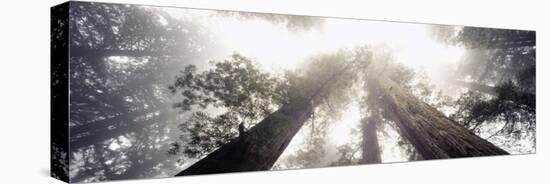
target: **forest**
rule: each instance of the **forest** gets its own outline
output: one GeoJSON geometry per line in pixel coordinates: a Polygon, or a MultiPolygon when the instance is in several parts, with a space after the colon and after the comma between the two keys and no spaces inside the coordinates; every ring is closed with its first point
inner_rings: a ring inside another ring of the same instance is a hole
{"type": "MultiPolygon", "coordinates": [[[[306,16],[99,3],[71,2],[67,27],[69,54],[69,163],[56,163],[55,167],[70,167],[65,172],[72,182],[92,182],[127,179],[153,178],[248,171],[280,170],[472,157],[536,153],[536,36],[534,31],[442,25],[406,23],[306,16]]],[[[61,29],[51,35],[61,34],[61,29]]]]}

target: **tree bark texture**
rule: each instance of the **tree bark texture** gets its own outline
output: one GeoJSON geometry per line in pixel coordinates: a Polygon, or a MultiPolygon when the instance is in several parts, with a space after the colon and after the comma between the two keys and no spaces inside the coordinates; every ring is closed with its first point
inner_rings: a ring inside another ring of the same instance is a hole
{"type": "Polygon", "coordinates": [[[409,140],[424,159],[433,159],[463,157],[498,155],[504,155],[508,154],[507,152],[469,131],[465,128],[457,124],[429,105],[420,101],[412,95],[408,93],[390,79],[383,77],[369,78],[368,84],[372,94],[377,95],[385,115],[389,119],[395,121],[402,136],[409,140]]]}
{"type": "Polygon", "coordinates": [[[379,144],[377,134],[376,135],[377,130],[378,118],[374,117],[371,114],[371,116],[367,118],[363,121],[361,122],[362,124],[362,158],[360,161],[361,164],[380,163],[381,163],[381,160],[379,144]]]}
{"type": "Polygon", "coordinates": [[[243,135],[226,144],[175,176],[203,174],[265,170],[270,169],[288,145],[291,140],[300,129],[305,122],[311,115],[313,111],[313,106],[307,99],[303,99],[286,104],[275,112],[268,116],[255,126],[243,135]]]}

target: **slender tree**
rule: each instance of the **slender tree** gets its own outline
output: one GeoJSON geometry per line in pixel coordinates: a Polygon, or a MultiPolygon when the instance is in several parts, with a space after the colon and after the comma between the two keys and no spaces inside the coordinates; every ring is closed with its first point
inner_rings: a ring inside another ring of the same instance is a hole
{"type": "MultiPolygon", "coordinates": [[[[376,103],[376,97],[372,95],[368,95],[362,98],[362,104],[359,105],[363,110],[363,117],[360,122],[360,129],[362,137],[361,144],[362,156],[359,162],[360,164],[377,163],[381,163],[381,152],[378,140],[378,136],[377,133],[379,124],[383,122],[380,115],[380,110],[376,103]]],[[[363,87],[366,92],[368,87],[367,87],[366,82],[363,87]]]]}
{"type": "Polygon", "coordinates": [[[368,163],[381,163],[380,149],[378,141],[377,132],[377,128],[379,121],[380,120],[376,117],[370,117],[365,119],[361,121],[362,129],[362,157],[359,163],[365,164],[368,163]]]}

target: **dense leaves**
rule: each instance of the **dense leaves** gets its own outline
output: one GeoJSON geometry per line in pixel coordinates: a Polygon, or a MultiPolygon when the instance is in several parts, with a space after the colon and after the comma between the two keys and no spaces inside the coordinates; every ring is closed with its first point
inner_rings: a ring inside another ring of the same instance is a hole
{"type": "MultiPolygon", "coordinates": [[[[460,64],[455,75],[456,80],[462,81],[455,84],[470,90],[459,97],[456,102],[457,110],[451,117],[461,124],[469,128],[478,134],[486,134],[485,138],[490,139],[498,136],[506,138],[502,144],[506,144],[529,139],[533,148],[535,143],[533,134],[535,127],[535,109],[536,95],[535,78],[536,74],[535,63],[535,32],[530,31],[465,27],[458,30],[455,35],[449,37],[448,44],[461,45],[469,49],[466,56],[460,64]]],[[[441,34],[450,33],[443,29],[439,29],[441,34]]]]}
{"type": "MultiPolygon", "coordinates": [[[[390,152],[397,150],[404,160],[469,156],[468,150],[478,155],[493,154],[498,148],[478,137],[488,140],[507,151],[517,142],[534,141],[536,104],[535,33],[530,31],[441,26],[433,32],[443,44],[466,49],[464,59],[447,69],[449,78],[442,79],[450,90],[434,84],[435,76],[418,66],[407,66],[400,62],[399,51],[383,45],[374,45],[346,48],[324,53],[316,53],[293,65],[292,69],[271,70],[255,59],[237,54],[225,55],[232,52],[216,52],[224,43],[209,32],[209,25],[191,11],[177,12],[143,6],[74,2],[69,22],[71,54],[69,59],[71,87],[70,153],[54,145],[54,153],[59,156],[69,153],[72,167],[69,174],[73,181],[80,182],[155,176],[170,176],[187,168],[192,163],[210,164],[209,168],[223,168],[229,170],[253,170],[303,168],[360,164],[367,151],[374,150],[371,144],[364,144],[367,136],[376,137],[383,163],[390,152]],[[342,124],[350,127],[350,141],[335,146],[332,131],[342,124]],[[423,142],[431,142],[446,153],[424,156],[419,153],[429,153],[423,142]],[[350,118],[350,107],[360,108],[358,117],[350,118]],[[465,145],[480,145],[490,149],[478,152],[477,147],[461,147],[465,145]],[[368,130],[366,124],[376,120],[377,129],[368,130]],[[463,127],[476,134],[464,132],[463,127]],[[476,141],[466,143],[463,138],[476,141]],[[371,83],[384,80],[384,84],[371,83]]],[[[242,22],[267,21],[293,32],[305,33],[318,28],[328,19],[304,16],[225,12],[205,14],[233,18],[242,22]]],[[[55,30],[52,38],[60,37],[62,30],[55,30]]],[[[529,153],[535,149],[526,148],[516,152],[529,153]]],[[[53,43],[53,47],[61,47],[60,43],[53,43]]],[[[64,163],[55,163],[62,168],[64,163]]],[[[258,47],[267,45],[259,42],[258,47]]]]}
{"type": "Polygon", "coordinates": [[[257,63],[248,58],[235,54],[230,59],[220,62],[212,62],[213,68],[199,73],[194,65],[189,65],[180,73],[175,82],[169,89],[173,94],[178,93],[183,98],[173,106],[185,112],[193,110],[189,119],[178,127],[183,132],[190,135],[181,137],[185,144],[183,151],[188,157],[201,157],[238,136],[238,127],[241,123],[246,127],[252,127],[262,118],[272,113],[283,101],[286,90],[285,83],[271,74],[260,70],[257,63]],[[212,111],[213,107],[226,111],[219,115],[212,115],[206,111],[212,111]]]}
{"type": "Polygon", "coordinates": [[[200,29],[200,25],[193,20],[185,20],[177,19],[158,9],[132,5],[107,4],[99,3],[72,2],[69,21],[70,67],[70,123],[71,165],[82,166],[71,169],[71,181],[98,181],[142,177],[157,175],[166,167],[166,157],[161,150],[168,146],[166,137],[170,124],[177,118],[170,108],[169,96],[165,87],[184,63],[192,63],[188,58],[200,59],[206,52],[202,52],[201,48],[207,47],[215,49],[206,31],[200,29]],[[128,146],[118,146],[122,143],[128,146]]]}
{"type": "Polygon", "coordinates": [[[454,118],[458,122],[471,129],[478,132],[481,125],[484,124],[490,123],[494,124],[504,122],[501,128],[488,137],[496,135],[504,135],[519,138],[521,134],[534,131],[536,122],[535,111],[534,96],[530,94],[520,93],[516,86],[510,82],[508,82],[496,87],[496,91],[499,96],[489,98],[485,97],[481,94],[474,92],[470,92],[460,97],[457,103],[460,109],[450,117],[454,118]]]}

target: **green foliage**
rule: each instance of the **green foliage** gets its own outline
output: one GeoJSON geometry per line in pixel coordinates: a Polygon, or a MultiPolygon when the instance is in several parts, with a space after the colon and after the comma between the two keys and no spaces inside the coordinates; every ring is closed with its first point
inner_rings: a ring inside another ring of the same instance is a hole
{"type": "Polygon", "coordinates": [[[251,60],[236,54],[229,59],[221,62],[214,63],[212,68],[199,72],[195,66],[188,66],[177,76],[175,83],[167,88],[174,94],[180,94],[181,100],[173,106],[184,112],[191,112],[191,117],[179,127],[182,132],[181,141],[184,145],[181,149],[177,146],[173,146],[169,153],[181,152],[189,157],[196,158],[204,156],[233,139],[239,136],[237,127],[244,122],[248,127],[252,127],[263,118],[273,113],[276,108],[283,105],[305,100],[309,101],[316,109],[311,118],[311,137],[306,148],[300,151],[293,159],[294,164],[303,165],[311,165],[315,158],[320,159],[323,155],[322,149],[318,149],[324,141],[324,130],[329,121],[335,118],[354,96],[353,88],[358,78],[358,71],[368,63],[368,49],[364,47],[351,50],[342,50],[332,54],[320,55],[309,59],[296,71],[285,71],[284,76],[277,76],[260,70],[257,64],[251,60]],[[212,116],[211,108],[223,110],[222,115],[212,116]]]}
{"type": "Polygon", "coordinates": [[[463,80],[467,81],[472,80],[480,84],[499,84],[510,80],[521,85],[520,87],[523,88],[531,93],[535,93],[534,86],[535,86],[534,79],[536,36],[534,31],[499,29],[471,27],[441,26],[434,26],[430,29],[434,38],[442,43],[449,45],[458,46],[466,48],[465,56],[459,66],[456,76],[458,80],[463,80]]]}
{"type": "Polygon", "coordinates": [[[284,162],[285,168],[307,168],[322,167],[326,160],[326,126],[322,126],[327,124],[325,123],[318,123],[319,128],[316,127],[311,129],[311,136],[306,136],[306,141],[304,145],[300,145],[300,148],[293,154],[288,156],[284,162]]]}
{"type": "MultiPolygon", "coordinates": [[[[397,139],[397,146],[399,146],[404,154],[405,155],[407,156],[406,160],[410,161],[423,160],[422,156],[417,152],[415,148],[407,139],[402,136],[398,136],[397,139]]],[[[393,127],[394,129],[398,130],[397,127],[393,127]]]]}
{"type": "Polygon", "coordinates": [[[516,75],[518,86],[519,91],[525,92],[526,93],[535,94],[536,92],[536,69],[535,65],[533,65],[523,70],[517,74],[516,75]]]}
{"type": "MultiPolygon", "coordinates": [[[[298,149],[293,152],[289,155],[277,165],[276,164],[275,169],[286,168],[310,168],[330,166],[337,164],[330,161],[333,159],[327,151],[332,145],[328,144],[327,140],[329,139],[327,132],[331,126],[333,126],[339,119],[340,109],[331,109],[330,104],[324,103],[317,108],[313,115],[299,132],[303,136],[305,140],[301,145],[297,146],[298,149]]],[[[353,135],[359,134],[354,130],[353,135]]],[[[357,142],[353,146],[358,147],[357,142]]],[[[339,153],[345,156],[350,156],[341,153],[339,153]]]]}
{"type": "Polygon", "coordinates": [[[193,111],[190,118],[184,123],[180,125],[180,130],[188,135],[182,137],[182,141],[186,143],[182,152],[190,157],[201,157],[238,136],[237,126],[242,123],[250,127],[254,125],[262,118],[272,113],[284,100],[286,89],[285,83],[280,79],[259,69],[258,64],[248,58],[235,54],[230,59],[219,62],[211,62],[214,66],[206,71],[198,72],[194,65],[187,66],[176,79],[175,83],[167,88],[174,94],[180,94],[182,99],[173,106],[185,112],[193,111]],[[224,108],[226,112],[214,117],[208,112],[212,108],[224,108]]]}
{"type": "Polygon", "coordinates": [[[95,162],[86,162],[84,166],[73,169],[71,181],[80,182],[95,178],[101,180],[149,176],[153,170],[160,170],[172,166],[166,164],[161,167],[156,167],[164,157],[163,153],[158,151],[168,145],[168,131],[165,131],[175,117],[170,110],[170,105],[165,103],[169,96],[162,89],[178,70],[173,66],[181,64],[181,57],[197,59],[203,55],[197,53],[197,48],[217,48],[212,45],[208,31],[200,28],[199,24],[189,19],[184,20],[173,18],[161,9],[141,6],[82,2],[71,2],[71,10],[68,17],[68,38],[70,46],[70,81],[81,81],[71,83],[71,154],[80,154],[94,150],[93,154],[85,154],[81,157],[71,157],[71,163],[78,163],[84,160],[91,160],[95,162]],[[131,146],[120,149],[117,154],[109,153],[109,141],[115,140],[121,137],[129,138],[131,146]],[[110,160],[111,164],[105,164],[101,159],[110,160]]]}
{"type": "Polygon", "coordinates": [[[371,58],[370,47],[358,47],[350,49],[343,49],[331,54],[322,55],[310,58],[299,71],[294,71],[293,75],[289,76],[290,86],[299,86],[299,88],[291,88],[291,93],[305,94],[310,97],[314,104],[325,104],[318,108],[328,108],[325,112],[336,112],[332,116],[337,116],[338,109],[345,109],[349,102],[357,96],[359,84],[360,76],[364,70],[369,66],[371,58]]]}
{"type": "MultiPolygon", "coordinates": [[[[525,135],[533,133],[535,129],[535,92],[536,64],[535,60],[536,36],[534,31],[480,28],[472,27],[465,27],[458,29],[457,34],[448,39],[447,44],[465,47],[467,51],[463,60],[459,65],[455,76],[457,80],[472,81],[471,83],[493,89],[495,93],[486,94],[471,90],[459,97],[456,103],[457,111],[450,116],[458,123],[479,134],[489,132],[487,139],[497,136],[506,137],[508,143],[524,139],[525,135]],[[503,127],[498,130],[494,131],[487,130],[487,127],[493,127],[489,129],[499,129],[494,127],[503,127]]],[[[531,136],[531,141],[534,147],[534,136],[531,136]]]]}
{"type": "Polygon", "coordinates": [[[417,75],[415,71],[410,68],[403,66],[405,65],[396,64],[391,68],[391,72],[389,72],[389,78],[390,78],[395,82],[400,85],[405,86],[405,88],[409,88],[411,86],[409,86],[411,82],[414,78],[417,75]]]}
{"type": "Polygon", "coordinates": [[[448,26],[442,25],[435,25],[430,27],[429,31],[430,31],[433,38],[435,40],[448,45],[459,45],[471,49],[505,49],[523,47],[530,47],[535,45],[535,32],[533,31],[502,29],[491,28],[471,27],[448,26]]]}
{"type": "Polygon", "coordinates": [[[475,92],[469,92],[461,96],[457,101],[458,111],[451,116],[452,119],[478,133],[481,131],[480,127],[485,124],[497,124],[503,122],[505,123],[500,130],[494,132],[489,138],[497,135],[507,137],[512,139],[512,141],[517,141],[522,135],[535,130],[536,117],[535,102],[534,95],[520,92],[517,86],[511,82],[506,82],[496,87],[497,96],[489,98],[475,92]]]}
{"type": "Polygon", "coordinates": [[[230,140],[238,136],[237,125],[240,123],[238,115],[230,111],[221,115],[212,118],[205,112],[197,111],[187,121],[185,124],[180,124],[179,129],[183,132],[189,133],[188,139],[182,151],[186,155],[193,158],[197,158],[202,156],[206,153],[210,153],[220,146],[226,143],[230,140]]]}
{"type": "Polygon", "coordinates": [[[273,108],[272,104],[278,104],[283,100],[284,92],[284,87],[282,81],[259,69],[256,63],[247,58],[235,54],[228,60],[221,62],[215,63],[215,67],[204,72],[198,74],[196,67],[192,65],[186,67],[177,78],[175,84],[168,87],[173,94],[179,92],[184,99],[174,105],[184,111],[188,111],[197,106],[203,109],[209,106],[218,107],[226,107],[242,116],[244,118],[256,120],[258,118],[271,113],[273,108]]]}
{"type": "Polygon", "coordinates": [[[338,150],[339,156],[337,160],[331,163],[330,162],[330,166],[346,166],[353,165],[357,164],[360,158],[359,154],[361,149],[361,148],[360,144],[356,143],[355,144],[351,143],[352,144],[345,144],[337,147],[336,149],[338,150]]]}

